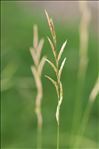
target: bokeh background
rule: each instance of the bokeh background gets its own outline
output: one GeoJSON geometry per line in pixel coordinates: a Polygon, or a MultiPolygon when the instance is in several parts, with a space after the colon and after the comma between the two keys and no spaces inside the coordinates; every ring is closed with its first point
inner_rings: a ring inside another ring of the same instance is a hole
{"type": "MultiPolygon", "coordinates": [[[[62,78],[63,85],[64,91],[64,98],[63,103],[61,107],[61,112],[60,139],[60,143],[61,149],[69,148],[70,139],[72,130],[73,116],[74,107],[75,103],[77,83],[77,73],[79,62],[79,28],[81,16],[79,9],[78,1],[58,1],[54,2],[44,1],[35,2],[29,1],[2,1],[1,4],[1,141],[2,149],[23,149],[36,149],[36,141],[37,121],[36,116],[34,111],[35,105],[35,99],[37,92],[34,79],[31,72],[30,67],[33,63],[33,61],[28,48],[32,47],[33,39],[33,25],[36,24],[38,25],[39,33],[39,38],[44,37],[45,41],[42,54],[48,57],[53,60],[51,49],[46,37],[49,35],[50,37],[50,33],[44,11],[45,8],[47,10],[50,16],[52,16],[54,22],[57,35],[58,44],[59,50],[63,42],[67,39],[67,44],[62,58],[67,57],[67,60],[63,71],[62,78]]],[[[85,112],[85,108],[88,102],[90,93],[96,81],[98,76],[99,64],[98,62],[99,58],[99,22],[98,15],[99,6],[97,1],[89,1],[88,5],[91,11],[91,20],[89,30],[88,57],[89,58],[87,71],[85,79],[82,97],[82,102],[81,111],[85,112]]],[[[56,136],[57,126],[55,116],[56,109],[57,103],[57,96],[54,88],[50,82],[43,76],[48,73],[51,77],[56,77],[48,64],[46,64],[44,68],[42,79],[44,91],[44,95],[42,105],[42,111],[44,120],[43,124],[42,145],[44,149],[56,149],[56,136]]],[[[83,139],[82,148],[86,148],[97,149],[99,148],[99,95],[95,100],[90,113],[84,134],[83,139]]],[[[75,139],[76,134],[74,134],[75,139]]]]}

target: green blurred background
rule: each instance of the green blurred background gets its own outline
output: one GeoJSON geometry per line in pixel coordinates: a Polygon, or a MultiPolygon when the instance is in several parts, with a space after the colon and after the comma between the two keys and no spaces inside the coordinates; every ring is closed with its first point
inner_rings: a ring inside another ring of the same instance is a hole
{"type": "MultiPolygon", "coordinates": [[[[80,18],[79,10],[77,2],[39,2],[17,1],[13,2],[9,1],[2,1],[1,4],[1,79],[2,83],[1,100],[1,141],[2,149],[17,149],[36,149],[36,133],[37,125],[36,116],[34,110],[35,105],[36,89],[35,82],[31,72],[30,67],[33,63],[33,61],[28,48],[32,47],[33,39],[33,25],[37,23],[39,30],[39,38],[44,37],[45,39],[45,43],[43,49],[42,55],[46,55],[48,58],[53,60],[51,49],[46,37],[50,34],[46,18],[44,12],[45,7],[51,16],[52,16],[54,21],[56,30],[59,50],[63,42],[67,39],[68,42],[63,55],[62,58],[67,57],[67,60],[63,71],[62,78],[63,85],[64,91],[64,98],[63,103],[61,107],[60,142],[61,149],[68,148],[71,136],[71,132],[73,120],[74,102],[75,104],[77,81],[77,73],[79,61],[79,28],[80,18]]],[[[44,68],[42,79],[44,90],[44,96],[42,104],[42,111],[44,120],[43,125],[42,144],[44,149],[56,149],[56,136],[57,126],[55,116],[56,109],[57,103],[57,98],[54,87],[52,85],[43,75],[48,74],[54,78],[56,77],[48,64],[46,64],[44,68]]],[[[98,74],[99,67],[98,63],[99,39],[98,34],[99,32],[97,19],[93,16],[97,16],[97,11],[92,10],[92,17],[91,24],[89,30],[89,40],[88,57],[89,59],[87,71],[84,84],[84,88],[82,98],[82,111],[84,112],[86,105],[87,105],[90,93],[96,81],[98,74]]],[[[82,148],[97,149],[99,148],[99,100],[98,96],[95,101],[90,113],[89,119],[83,139],[82,148]]],[[[95,6],[97,5],[97,2],[94,2],[95,6]]],[[[90,3],[90,7],[92,6],[90,3]]]]}

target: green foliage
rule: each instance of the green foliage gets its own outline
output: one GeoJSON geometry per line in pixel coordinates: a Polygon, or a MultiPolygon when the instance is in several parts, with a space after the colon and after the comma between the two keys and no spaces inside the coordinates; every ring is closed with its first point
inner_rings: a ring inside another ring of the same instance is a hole
{"type": "MultiPolygon", "coordinates": [[[[2,52],[1,50],[2,62],[2,70],[10,63],[10,59],[16,69],[16,65],[18,66],[12,78],[12,83],[16,84],[8,89],[2,92],[1,107],[1,123],[2,149],[13,148],[27,148],[33,149],[36,145],[36,127],[37,127],[35,114],[33,112],[33,108],[35,107],[35,103],[36,87],[30,69],[30,65],[33,63],[28,49],[32,44],[32,34],[31,30],[34,23],[39,24],[40,37],[44,36],[46,39],[46,35],[49,33],[45,17],[45,15],[41,16],[38,10],[38,16],[33,13],[30,15],[21,9],[23,8],[19,8],[17,4],[13,2],[13,7],[7,2],[2,2],[2,15],[1,19],[2,35],[1,43],[2,52]]],[[[64,91],[64,99],[62,107],[61,112],[60,145],[61,148],[65,148],[69,146],[71,128],[73,111],[74,107],[75,98],[75,94],[77,79],[77,71],[79,59],[78,57],[79,41],[78,22],[74,23],[73,25],[67,22],[63,24],[56,22],[56,27],[59,46],[61,47],[63,40],[64,42],[66,37],[68,40],[67,45],[67,49],[64,51],[63,58],[66,54],[67,62],[64,68],[62,79],[64,91]]],[[[43,147],[49,149],[56,148],[56,122],[54,116],[56,104],[56,96],[51,84],[46,81],[45,77],[42,77],[44,88],[44,97],[42,105],[43,108],[42,111],[44,115],[44,130],[42,138],[43,142],[43,147]]],[[[99,45],[97,37],[97,33],[93,32],[93,28],[91,27],[90,32],[88,55],[89,60],[87,72],[85,80],[85,85],[83,97],[82,111],[84,111],[86,107],[89,95],[93,87],[98,75],[98,49],[99,45]]],[[[99,123],[98,116],[99,118],[99,101],[97,97],[92,109],[86,131],[84,135],[82,147],[87,147],[97,149],[99,140],[99,131],[98,127],[99,123]]],[[[42,54],[48,55],[49,59],[52,58],[52,54],[49,49],[51,48],[46,40],[44,47],[44,50],[42,54]]],[[[54,72],[50,70],[47,64],[44,69],[44,75],[47,71],[54,79],[55,77],[54,72]]],[[[10,72],[11,71],[7,70],[6,74],[10,72]]],[[[74,133],[74,138],[76,135],[74,133]]]]}

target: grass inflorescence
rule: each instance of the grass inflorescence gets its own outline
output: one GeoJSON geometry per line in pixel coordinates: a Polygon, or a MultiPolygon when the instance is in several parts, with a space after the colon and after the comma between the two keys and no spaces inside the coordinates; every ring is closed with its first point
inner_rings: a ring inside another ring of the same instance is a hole
{"type": "Polygon", "coordinates": [[[37,148],[40,149],[41,149],[41,137],[42,125],[43,121],[41,109],[41,105],[43,96],[43,90],[41,78],[42,74],[42,71],[45,63],[45,59],[44,55],[41,59],[41,54],[44,42],[44,39],[41,39],[38,43],[38,29],[36,24],[34,27],[34,33],[33,44],[33,48],[30,48],[30,52],[32,56],[34,63],[33,67],[32,65],[31,68],[36,84],[37,88],[37,93],[35,105],[35,110],[37,117],[38,124],[37,137],[37,148]]]}
{"type": "Polygon", "coordinates": [[[60,117],[60,108],[62,103],[63,97],[63,87],[61,81],[61,76],[62,72],[66,59],[65,57],[61,64],[60,66],[59,63],[63,52],[65,48],[67,41],[64,42],[58,54],[57,51],[57,47],[56,49],[57,45],[56,34],[53,21],[52,18],[49,17],[47,12],[45,9],[45,12],[47,19],[50,31],[52,36],[52,40],[48,37],[47,37],[52,50],[55,62],[55,64],[48,59],[46,59],[46,60],[50,65],[53,69],[55,73],[56,77],[56,80],[55,80],[49,76],[48,75],[44,76],[49,79],[47,80],[50,80],[54,86],[55,87],[58,99],[58,103],[57,105],[56,112],[57,128],[57,149],[59,149],[59,133],[60,117]]]}

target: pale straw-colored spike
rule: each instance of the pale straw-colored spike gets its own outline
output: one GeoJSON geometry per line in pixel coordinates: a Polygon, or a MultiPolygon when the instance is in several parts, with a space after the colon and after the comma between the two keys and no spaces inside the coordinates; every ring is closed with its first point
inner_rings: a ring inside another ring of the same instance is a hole
{"type": "Polygon", "coordinates": [[[45,11],[45,12],[48,23],[50,30],[50,31],[53,36],[53,31],[51,21],[49,16],[46,10],[45,11]]]}
{"type": "Polygon", "coordinates": [[[42,120],[41,107],[42,91],[42,84],[37,71],[35,67],[33,66],[31,66],[31,69],[35,80],[38,92],[37,96],[36,97],[36,102],[35,111],[37,115],[38,121],[38,125],[40,129],[42,126],[42,120]]]}
{"type": "Polygon", "coordinates": [[[54,25],[52,18],[50,18],[51,25],[52,29],[52,35],[55,46],[56,44],[56,35],[54,25]]]}
{"type": "Polygon", "coordinates": [[[42,57],[42,58],[39,64],[38,69],[39,76],[41,77],[42,72],[44,65],[46,61],[46,57],[42,57]]]}
{"type": "Polygon", "coordinates": [[[45,11],[45,12],[47,19],[50,30],[55,46],[56,44],[56,35],[54,26],[52,18],[50,18],[46,10],[45,11]]]}
{"type": "Polygon", "coordinates": [[[38,86],[39,82],[38,84],[39,80],[38,82],[39,78],[38,73],[35,67],[32,65],[31,67],[32,73],[34,77],[35,81],[37,85],[38,88],[38,86]]]}
{"type": "Polygon", "coordinates": [[[58,60],[58,63],[61,57],[65,47],[67,42],[67,39],[63,44],[59,52],[57,60],[58,60]]]}
{"type": "Polygon", "coordinates": [[[66,59],[66,57],[65,57],[61,64],[58,75],[59,80],[60,80],[62,72],[66,59]]]}
{"type": "Polygon", "coordinates": [[[38,124],[37,131],[37,149],[38,147],[40,149],[41,147],[42,142],[41,144],[42,127],[43,119],[41,110],[41,106],[43,94],[43,90],[41,78],[42,71],[45,63],[45,57],[41,57],[43,58],[40,60],[42,49],[44,43],[44,39],[41,39],[39,43],[38,40],[38,29],[36,24],[33,28],[34,33],[33,42],[33,48],[30,48],[30,52],[32,56],[34,62],[34,66],[31,67],[31,68],[34,78],[37,88],[37,94],[35,104],[35,112],[37,116],[37,126],[38,124]]]}
{"type": "Polygon", "coordinates": [[[50,18],[46,10],[45,11],[45,12],[47,19],[49,27],[51,30],[50,18]]]}
{"type": "Polygon", "coordinates": [[[53,43],[49,37],[47,37],[48,40],[50,44],[54,57],[56,60],[56,53],[55,48],[53,43]]]}
{"type": "Polygon", "coordinates": [[[42,52],[42,48],[44,44],[44,39],[41,39],[37,47],[37,51],[36,49],[37,53],[37,57],[38,61],[40,60],[41,52],[42,52]]]}
{"type": "Polygon", "coordinates": [[[59,97],[59,93],[58,86],[57,82],[47,75],[45,75],[46,78],[51,81],[55,88],[57,93],[58,99],[59,97]]]}
{"type": "Polygon", "coordinates": [[[91,102],[94,102],[96,97],[99,93],[99,76],[92,90],[89,98],[91,102]]]}
{"type": "Polygon", "coordinates": [[[33,28],[33,32],[34,36],[33,41],[33,46],[35,50],[36,50],[38,43],[38,29],[37,25],[34,25],[33,28]]]}
{"type": "Polygon", "coordinates": [[[30,48],[30,52],[33,60],[36,66],[38,65],[38,61],[36,53],[34,49],[35,48],[30,48]]]}
{"type": "Polygon", "coordinates": [[[55,72],[56,74],[57,72],[57,68],[56,67],[50,60],[46,59],[47,63],[48,62],[55,72]]]}

